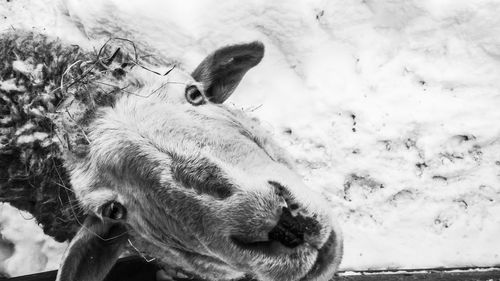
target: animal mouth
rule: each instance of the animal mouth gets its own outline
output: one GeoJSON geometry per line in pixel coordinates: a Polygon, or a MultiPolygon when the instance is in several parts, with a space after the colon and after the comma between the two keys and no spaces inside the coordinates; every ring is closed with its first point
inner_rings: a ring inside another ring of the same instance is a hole
{"type": "Polygon", "coordinates": [[[293,250],[285,247],[279,242],[277,241],[268,240],[266,241],[248,242],[241,238],[237,236],[231,236],[230,238],[233,243],[241,249],[257,253],[261,253],[267,256],[279,256],[285,253],[293,252],[293,250]]]}
{"type": "MultiPolygon", "coordinates": [[[[335,268],[335,263],[336,263],[341,251],[341,247],[339,244],[338,238],[335,232],[332,230],[327,240],[319,249],[315,248],[314,251],[317,251],[317,256],[315,262],[306,274],[306,275],[299,279],[301,281],[322,280],[326,277],[331,278],[330,276],[335,268]]],[[[269,256],[280,256],[293,254],[297,252],[296,248],[285,247],[284,245],[276,241],[269,241],[247,242],[237,236],[231,236],[231,241],[241,249],[269,256]]]]}
{"type": "Polygon", "coordinates": [[[318,278],[327,273],[334,270],[333,265],[341,254],[339,251],[341,251],[341,245],[340,245],[335,232],[331,231],[330,235],[325,243],[318,251],[317,258],[314,264],[309,271],[300,281],[319,280],[318,278]]]}

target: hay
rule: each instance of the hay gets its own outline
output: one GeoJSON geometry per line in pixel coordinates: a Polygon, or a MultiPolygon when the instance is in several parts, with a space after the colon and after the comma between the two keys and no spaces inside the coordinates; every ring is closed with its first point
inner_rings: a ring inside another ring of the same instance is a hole
{"type": "Polygon", "coordinates": [[[8,202],[13,206],[30,213],[43,228],[44,232],[59,241],[69,241],[75,234],[85,216],[80,208],[72,191],[64,161],[68,157],[86,157],[89,145],[87,127],[93,119],[98,108],[112,106],[118,97],[125,93],[142,87],[141,82],[127,76],[130,70],[137,66],[147,69],[138,62],[137,51],[133,42],[125,39],[116,39],[108,41],[99,51],[87,52],[76,46],[65,45],[60,41],[38,34],[17,32],[4,34],[0,40],[0,202],[8,202]]]}

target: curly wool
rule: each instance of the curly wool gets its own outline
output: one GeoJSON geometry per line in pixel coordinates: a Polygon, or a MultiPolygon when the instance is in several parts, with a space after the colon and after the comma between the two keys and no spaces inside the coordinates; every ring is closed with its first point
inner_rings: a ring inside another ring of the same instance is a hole
{"type": "Polygon", "coordinates": [[[64,166],[64,157],[85,157],[88,146],[86,125],[90,123],[97,108],[103,106],[112,106],[120,90],[118,81],[127,74],[124,69],[128,57],[120,55],[118,68],[112,64],[102,63],[100,56],[104,57],[111,53],[106,47],[97,54],[87,52],[76,46],[65,45],[60,41],[42,35],[30,33],[8,33],[0,37],[0,202],[6,202],[19,209],[29,212],[43,228],[44,232],[59,241],[71,240],[85,215],[79,207],[71,188],[68,173],[64,166]],[[96,83],[104,81],[111,83],[96,83]]]}

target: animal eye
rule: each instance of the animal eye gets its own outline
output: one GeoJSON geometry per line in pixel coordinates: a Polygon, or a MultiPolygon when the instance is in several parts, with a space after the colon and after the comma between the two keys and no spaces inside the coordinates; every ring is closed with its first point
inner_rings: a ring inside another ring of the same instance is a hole
{"type": "Polygon", "coordinates": [[[121,220],[125,219],[126,215],[126,209],[123,205],[118,202],[114,201],[110,201],[103,205],[101,211],[102,216],[105,217],[115,220],[121,220]]]}
{"type": "Polygon", "coordinates": [[[185,96],[187,101],[191,104],[196,106],[201,105],[205,103],[205,98],[200,91],[195,85],[191,85],[187,87],[186,86],[185,96]]]}

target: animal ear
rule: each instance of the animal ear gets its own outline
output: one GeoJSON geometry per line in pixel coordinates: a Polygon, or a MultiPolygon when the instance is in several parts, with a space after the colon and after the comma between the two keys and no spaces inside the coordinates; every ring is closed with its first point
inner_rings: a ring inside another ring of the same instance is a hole
{"type": "Polygon", "coordinates": [[[128,238],[126,233],[127,229],[123,223],[111,220],[106,218],[102,219],[90,214],[86,219],[82,227],[73,239],[65,253],[62,264],[57,274],[56,281],[98,281],[103,280],[111,269],[122,252],[128,238]]]}
{"type": "Polygon", "coordinates": [[[261,60],[264,54],[264,46],[260,41],[255,41],[251,43],[227,46],[217,50],[205,58],[200,64],[192,73],[192,77],[197,81],[203,83],[205,95],[210,102],[217,103],[223,103],[233,92],[247,71],[258,64],[261,60]]]}

